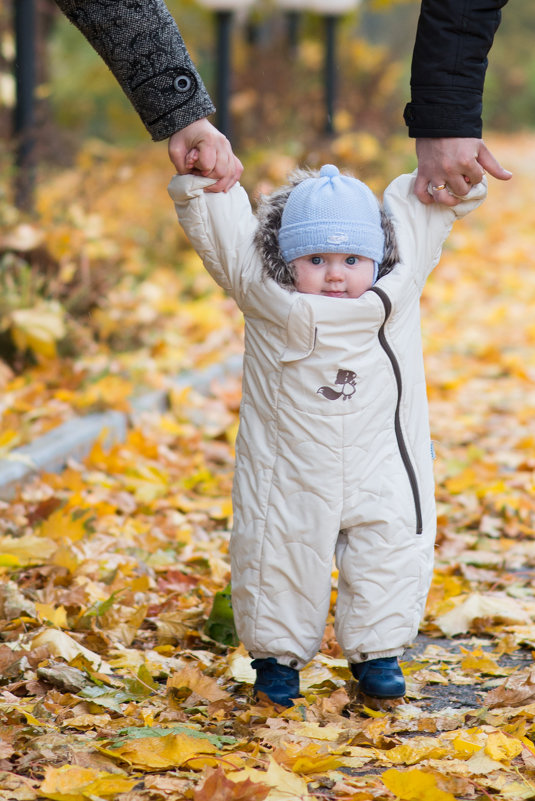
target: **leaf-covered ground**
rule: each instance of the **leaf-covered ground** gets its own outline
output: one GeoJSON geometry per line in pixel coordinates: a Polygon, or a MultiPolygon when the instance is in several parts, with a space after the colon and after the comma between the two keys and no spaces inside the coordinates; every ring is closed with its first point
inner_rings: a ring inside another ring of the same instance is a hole
{"type": "MultiPolygon", "coordinates": [[[[456,228],[423,300],[423,323],[436,467],[439,530],[435,577],[418,643],[403,656],[408,689],[404,703],[381,706],[357,695],[328,620],[321,652],[302,673],[303,702],[289,712],[254,703],[250,694],[253,676],[246,652],[216,643],[203,630],[216,593],[227,585],[233,448],[240,392],[238,377],[213,387],[209,398],[189,389],[171,391],[169,413],[143,416],[124,443],[106,451],[97,443],[84,465],[72,463],[62,475],[42,475],[2,507],[0,526],[0,676],[0,799],[78,801],[113,798],[122,801],[252,801],[305,798],[424,801],[498,798],[513,801],[535,798],[535,673],[530,652],[535,646],[535,492],[535,275],[533,251],[534,138],[526,135],[492,143],[516,178],[507,186],[491,181],[488,203],[456,228]]],[[[163,266],[145,279],[136,298],[123,285],[104,309],[109,330],[119,333],[142,314],[145,325],[138,350],[118,357],[108,340],[59,370],[59,360],[49,355],[40,366],[6,382],[2,431],[37,433],[36,420],[45,419],[48,427],[68,415],[114,401],[110,386],[100,398],[93,386],[106,378],[123,404],[137,381],[162,383],[164,372],[204,364],[240,350],[240,322],[230,303],[212,289],[178,235],[162,225],[160,242],[165,259],[177,246],[189,269],[177,275],[163,266]]],[[[148,186],[157,196],[154,169],[139,167],[147,191],[135,204],[129,175],[115,215],[103,215],[94,245],[112,247],[120,225],[143,226],[150,215],[148,186]]],[[[55,183],[55,204],[64,203],[69,191],[55,183]]],[[[52,216],[42,227],[56,236],[52,216]]],[[[88,237],[88,221],[81,223],[80,237],[88,237]]]]}

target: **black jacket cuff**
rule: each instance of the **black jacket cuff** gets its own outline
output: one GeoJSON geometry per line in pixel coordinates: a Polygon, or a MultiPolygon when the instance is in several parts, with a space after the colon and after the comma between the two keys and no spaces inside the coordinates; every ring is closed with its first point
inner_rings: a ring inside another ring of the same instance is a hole
{"type": "Polygon", "coordinates": [[[481,138],[482,134],[482,103],[480,98],[472,100],[471,104],[443,103],[408,102],[404,111],[404,119],[409,131],[409,136],[415,138],[426,137],[424,138],[458,137],[481,138]]]}

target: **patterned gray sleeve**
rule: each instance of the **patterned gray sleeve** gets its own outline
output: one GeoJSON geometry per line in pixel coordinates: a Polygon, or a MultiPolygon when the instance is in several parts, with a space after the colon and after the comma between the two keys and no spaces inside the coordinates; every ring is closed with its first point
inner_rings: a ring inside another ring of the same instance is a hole
{"type": "Polygon", "coordinates": [[[193,122],[212,113],[215,109],[203,83],[194,66],[175,22],[163,0],[56,0],[57,5],[83,34],[109,67],[133,105],[154,140],[162,140],[193,122]]]}

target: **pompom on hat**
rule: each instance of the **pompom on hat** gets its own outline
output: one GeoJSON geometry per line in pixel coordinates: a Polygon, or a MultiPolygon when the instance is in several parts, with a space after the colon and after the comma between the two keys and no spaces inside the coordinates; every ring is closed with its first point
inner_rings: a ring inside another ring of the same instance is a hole
{"type": "Polygon", "coordinates": [[[299,257],[316,253],[347,253],[367,257],[378,263],[383,260],[384,237],[378,200],[364,183],[353,177],[341,175],[336,165],[327,164],[322,167],[318,176],[305,179],[291,191],[283,211],[279,233],[279,245],[283,257],[288,263],[299,257]]]}

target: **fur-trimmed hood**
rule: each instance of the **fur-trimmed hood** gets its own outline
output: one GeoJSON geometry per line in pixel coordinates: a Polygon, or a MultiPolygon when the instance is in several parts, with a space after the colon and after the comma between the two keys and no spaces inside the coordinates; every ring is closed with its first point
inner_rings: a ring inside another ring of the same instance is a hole
{"type": "MultiPolygon", "coordinates": [[[[289,183],[274,191],[271,195],[262,197],[257,210],[258,228],[255,237],[255,244],[262,258],[264,275],[268,276],[290,291],[295,290],[295,276],[293,267],[285,261],[280,250],[278,235],[281,225],[282,214],[289,195],[293,188],[306,179],[319,176],[319,171],[308,169],[296,169],[289,177],[289,183]]],[[[379,266],[378,279],[389,273],[398,262],[399,258],[394,229],[391,222],[381,206],[381,222],[385,236],[384,258],[379,266]]]]}

